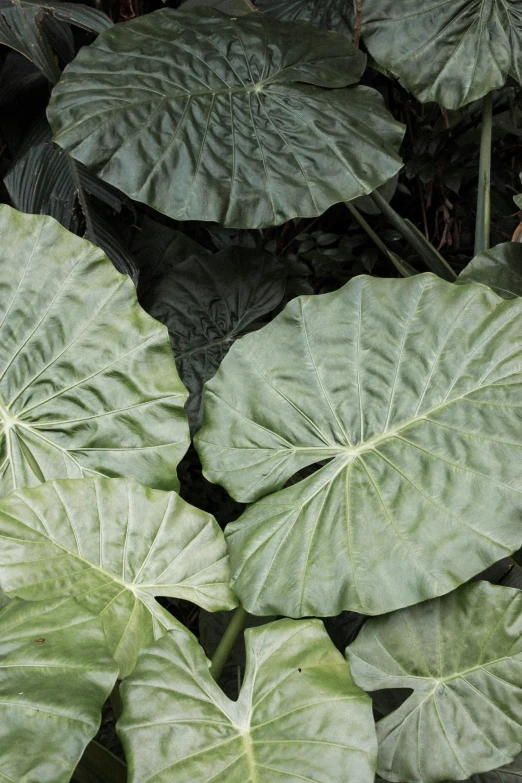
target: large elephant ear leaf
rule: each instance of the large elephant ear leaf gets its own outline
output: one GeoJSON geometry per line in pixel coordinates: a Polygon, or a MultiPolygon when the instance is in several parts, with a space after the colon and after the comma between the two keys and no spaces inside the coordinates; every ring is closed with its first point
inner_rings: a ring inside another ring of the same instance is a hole
{"type": "Polygon", "coordinates": [[[101,621],[73,599],[62,598],[48,603],[13,600],[0,614],[0,698],[2,705],[2,720],[0,724],[0,779],[7,781],[23,781],[27,783],[68,783],[87,744],[95,735],[101,721],[101,710],[116,681],[118,668],[108,651],[101,621]]]}
{"type": "Polygon", "coordinates": [[[177,780],[205,783],[209,780],[230,783],[274,781],[289,783],[299,780],[321,783],[373,783],[376,751],[375,732],[369,699],[353,682],[349,668],[328,637],[321,623],[316,620],[297,622],[282,620],[246,632],[247,663],[243,684],[237,701],[230,701],[211,678],[203,650],[187,631],[174,630],[140,655],[136,669],[122,687],[123,714],[117,726],[129,764],[129,783],[160,783],[177,780]]]}
{"type": "Polygon", "coordinates": [[[366,690],[397,688],[413,689],[412,693],[401,706],[377,723],[379,746],[378,773],[390,781],[435,783],[453,779],[459,780],[509,762],[522,750],[522,593],[514,589],[479,582],[462,587],[452,594],[368,622],[352,645],[346,650],[356,683],[366,690]]]}
{"type": "Polygon", "coordinates": [[[267,327],[236,342],[205,390],[204,424],[195,439],[207,479],[223,485],[237,501],[256,502],[226,529],[234,588],[244,606],[254,614],[333,616],[348,608],[365,614],[379,614],[447,593],[520,546],[522,498],[519,463],[522,446],[522,300],[504,301],[483,285],[455,286],[429,273],[402,280],[357,277],[335,293],[295,298],[267,327]],[[314,464],[318,469],[308,476],[294,475],[314,464]]]}
{"type": "Polygon", "coordinates": [[[188,425],[183,407],[187,394],[178,376],[165,327],[152,319],[138,304],[135,289],[129,278],[118,273],[103,252],[87,241],[74,236],[49,217],[22,214],[3,204],[0,208],[0,235],[4,238],[0,250],[0,495],[51,479],[97,475],[125,475],[162,489],[177,489],[175,468],[188,446],[188,425]]]}
{"type": "Polygon", "coordinates": [[[522,296],[522,244],[517,242],[505,242],[491,249],[480,253],[466,266],[457,279],[457,283],[462,284],[477,282],[488,286],[503,298],[508,299],[522,296]]]}
{"type": "Polygon", "coordinates": [[[390,116],[379,93],[367,87],[346,87],[357,82],[365,69],[365,56],[344,36],[323,32],[304,22],[281,22],[257,13],[233,18],[207,6],[193,11],[163,9],[104,32],[90,47],[84,47],[65,71],[51,97],[48,114],[58,144],[129,196],[179,220],[208,220],[239,228],[255,228],[280,224],[296,216],[316,216],[333,204],[367,194],[393,176],[402,166],[397,152],[405,129],[390,116]]]}
{"type": "Polygon", "coordinates": [[[212,516],[189,505],[176,494],[153,490],[136,482],[122,479],[82,479],[49,482],[34,489],[14,493],[0,503],[0,581],[6,594],[34,601],[46,600],[62,595],[74,596],[91,611],[102,616],[111,652],[120,664],[120,677],[132,671],[138,651],[176,624],[175,619],[154,600],[154,595],[187,599],[211,611],[233,608],[237,602],[229,587],[229,566],[223,534],[212,516]]]}
{"type": "Polygon", "coordinates": [[[256,5],[259,10],[274,18],[286,20],[302,20],[310,22],[320,28],[327,29],[353,37],[354,31],[354,4],[353,0],[312,0],[256,0],[256,5]]]}
{"type": "Polygon", "coordinates": [[[456,109],[481,97],[504,84],[509,73],[522,82],[522,20],[518,0],[434,0],[365,0],[363,15],[363,36],[369,51],[378,62],[400,76],[406,87],[423,102],[436,101],[447,108],[456,109]]]}

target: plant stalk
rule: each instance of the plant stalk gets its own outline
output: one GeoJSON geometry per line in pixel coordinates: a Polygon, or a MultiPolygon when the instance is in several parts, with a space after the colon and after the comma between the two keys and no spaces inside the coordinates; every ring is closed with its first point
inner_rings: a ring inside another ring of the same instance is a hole
{"type": "Polygon", "coordinates": [[[477,208],[475,242],[475,255],[490,248],[490,229],[491,211],[490,204],[491,162],[492,135],[493,117],[493,93],[489,92],[483,100],[482,126],[480,152],[477,208]]]}
{"type": "Polygon", "coordinates": [[[345,202],[345,205],[352,215],[374,243],[379,250],[388,258],[403,277],[408,277],[417,274],[417,271],[406,262],[401,259],[394,253],[390,250],[371,227],[356,207],[349,202],[345,202]]]}
{"type": "Polygon", "coordinates": [[[232,649],[247,620],[248,612],[240,606],[235,611],[229,624],[214,654],[210,668],[210,673],[214,680],[218,681],[232,649]]]}
{"type": "Polygon", "coordinates": [[[360,44],[361,35],[362,27],[362,0],[355,0],[356,6],[356,18],[355,27],[354,45],[357,49],[360,44]]]}

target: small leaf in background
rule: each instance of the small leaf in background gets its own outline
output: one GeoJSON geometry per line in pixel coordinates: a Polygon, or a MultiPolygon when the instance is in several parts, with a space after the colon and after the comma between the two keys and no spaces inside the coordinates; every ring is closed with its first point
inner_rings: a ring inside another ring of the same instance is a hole
{"type": "Polygon", "coordinates": [[[256,10],[249,0],[185,0],[181,6],[181,10],[186,11],[203,6],[209,6],[215,8],[223,13],[233,16],[237,16],[251,13],[256,10]]]}
{"type": "Polygon", "coordinates": [[[503,86],[509,74],[522,83],[522,30],[518,0],[400,0],[364,0],[363,21],[363,39],[370,53],[378,63],[400,76],[405,86],[422,102],[436,101],[448,109],[456,109],[482,97],[491,91],[503,86]]]}
{"type": "Polygon", "coordinates": [[[50,217],[22,214],[5,205],[0,206],[0,490],[2,496],[17,488],[34,485],[53,478],[101,474],[133,477],[162,489],[177,489],[175,468],[188,447],[188,427],[183,405],[187,396],[176,370],[166,330],[139,307],[135,289],[128,277],[119,274],[105,255],[96,246],[71,234],[50,217]]]}
{"type": "Polygon", "coordinates": [[[101,616],[110,649],[120,666],[120,678],[132,671],[138,651],[178,623],[155,599],[155,595],[187,599],[209,610],[232,609],[237,602],[229,587],[229,565],[223,534],[212,516],[186,503],[177,494],[158,491],[124,479],[81,479],[49,482],[35,489],[14,493],[0,503],[0,583],[7,594],[33,601],[47,600],[62,595],[74,596],[91,611],[101,616]]]}
{"type": "Polygon", "coordinates": [[[283,783],[305,780],[317,783],[373,783],[376,751],[375,734],[369,698],[354,685],[349,668],[317,620],[300,621],[282,620],[246,631],[247,664],[244,681],[237,702],[230,701],[211,677],[203,650],[187,631],[175,630],[142,653],[133,674],[122,686],[123,714],[117,726],[130,767],[129,783],[164,783],[175,780],[203,783],[210,780],[243,783],[247,781],[277,781],[283,783]]]}
{"type": "Polygon", "coordinates": [[[509,299],[522,296],[522,244],[514,242],[506,242],[479,254],[466,266],[459,276],[457,282],[463,284],[477,282],[488,286],[500,296],[505,299],[509,299]]]}
{"type": "Polygon", "coordinates": [[[79,3],[67,3],[50,0],[0,0],[0,43],[18,51],[34,63],[51,83],[55,84],[61,76],[55,51],[59,54],[64,62],[68,62],[75,56],[72,36],[67,22],[91,32],[101,32],[112,26],[112,21],[102,12],[79,3]]]}
{"type": "Polygon", "coordinates": [[[89,741],[93,738],[100,724],[102,706],[116,683],[118,668],[109,653],[101,621],[73,599],[60,598],[50,602],[28,602],[13,600],[0,613],[0,700],[2,704],[2,720],[0,724],[0,779],[7,781],[23,781],[27,783],[68,783],[76,765],[89,741]]]}
{"type": "Polygon", "coordinates": [[[261,11],[275,18],[285,20],[301,20],[309,22],[320,28],[330,30],[347,35],[349,38],[353,38],[355,17],[354,10],[353,0],[315,0],[255,0],[256,7],[261,11]]]}
{"type": "Polygon", "coordinates": [[[236,500],[254,504],[226,528],[234,589],[246,610],[258,615],[332,616],[346,609],[373,616],[448,592],[520,546],[522,501],[520,480],[522,361],[522,300],[504,301],[483,285],[455,286],[429,273],[400,280],[357,277],[336,292],[293,300],[267,327],[236,342],[205,390],[204,424],[194,439],[208,480],[223,485],[236,500]]]}
{"type": "Polygon", "coordinates": [[[173,352],[181,378],[190,393],[186,406],[192,432],[196,431],[201,425],[203,413],[203,386],[214,374],[230,347],[253,323],[278,306],[285,292],[285,277],[282,263],[270,254],[263,251],[232,246],[213,255],[201,254],[189,258],[172,267],[151,286],[142,301],[144,307],[153,317],[168,326],[173,352]]]}
{"type": "Polygon", "coordinates": [[[378,771],[386,780],[416,783],[420,780],[430,783],[464,778],[510,762],[522,749],[522,594],[519,590],[478,582],[464,586],[447,596],[368,621],[355,641],[346,651],[356,683],[368,691],[392,688],[408,688],[414,691],[400,707],[377,723],[379,747],[378,771]]]}
{"type": "Polygon", "coordinates": [[[321,31],[304,22],[281,22],[257,13],[233,18],[207,6],[192,12],[164,9],[112,28],[79,52],[53,91],[48,111],[56,142],[105,180],[135,199],[179,220],[206,220],[237,228],[258,228],[280,224],[296,216],[318,216],[334,203],[364,195],[390,179],[402,166],[398,151],[405,130],[386,109],[380,93],[368,87],[354,87],[365,69],[366,57],[344,36],[321,31]]]}

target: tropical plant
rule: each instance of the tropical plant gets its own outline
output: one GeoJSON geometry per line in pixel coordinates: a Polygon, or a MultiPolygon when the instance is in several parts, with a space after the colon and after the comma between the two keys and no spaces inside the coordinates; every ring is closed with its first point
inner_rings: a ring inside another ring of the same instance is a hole
{"type": "MultiPolygon", "coordinates": [[[[0,105],[24,104],[24,141],[6,113],[0,128],[10,158],[0,214],[0,646],[2,653],[0,779],[25,783],[371,783],[375,780],[399,783],[512,783],[522,777],[522,567],[522,484],[518,459],[522,448],[522,242],[490,244],[498,209],[490,171],[499,137],[511,155],[515,138],[521,71],[522,14],[515,0],[324,0],[207,0],[160,8],[96,1],[96,9],[77,3],[0,0],[0,41],[17,52],[5,57],[0,75],[16,73],[16,87],[0,85],[0,105]],[[430,183],[445,195],[441,214],[449,221],[448,191],[473,180],[475,251],[452,257],[431,242],[425,201],[421,222],[401,216],[398,202],[430,183]],[[471,163],[455,166],[473,134],[471,163]]],[[[518,183],[509,181],[509,210],[521,206],[518,183]]]]}

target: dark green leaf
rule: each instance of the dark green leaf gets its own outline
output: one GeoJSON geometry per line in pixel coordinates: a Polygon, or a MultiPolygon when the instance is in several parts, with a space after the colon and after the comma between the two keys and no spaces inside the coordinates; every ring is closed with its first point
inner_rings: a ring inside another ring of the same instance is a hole
{"type": "Polygon", "coordinates": [[[391,118],[379,93],[367,87],[351,87],[364,71],[365,57],[343,36],[320,31],[303,22],[280,22],[256,13],[234,19],[205,6],[198,12],[157,11],[103,33],[91,46],[83,48],[53,91],[48,111],[57,142],[106,180],[133,198],[180,220],[210,220],[243,229],[280,224],[295,216],[316,216],[335,203],[368,193],[393,176],[401,166],[398,153],[404,127],[391,118]]]}
{"type": "Polygon", "coordinates": [[[237,702],[230,701],[212,679],[203,650],[186,630],[174,630],[141,654],[135,671],[122,687],[124,710],[117,727],[129,762],[129,783],[165,783],[176,780],[203,783],[210,781],[232,783],[313,781],[317,783],[373,783],[376,751],[374,726],[368,697],[353,684],[349,668],[328,638],[321,623],[316,620],[297,622],[282,620],[246,631],[247,663],[244,682],[237,702]]]}
{"type": "Polygon", "coordinates": [[[460,274],[457,283],[464,284],[478,282],[488,286],[504,299],[508,299],[522,296],[522,244],[514,242],[506,242],[477,255],[460,274]]]}
{"type": "Polygon", "coordinates": [[[101,621],[73,599],[61,598],[50,603],[13,600],[0,614],[0,699],[2,703],[2,720],[0,724],[0,779],[7,781],[30,783],[68,783],[75,767],[88,743],[96,733],[100,722],[102,706],[116,682],[118,667],[109,654],[101,621]]]}
{"type": "Polygon", "coordinates": [[[228,15],[234,16],[245,15],[256,10],[249,0],[186,0],[182,5],[182,10],[186,11],[203,6],[207,6],[215,8],[228,15]]]}
{"type": "Polygon", "coordinates": [[[460,780],[510,762],[522,749],[522,592],[513,589],[477,582],[463,587],[447,596],[396,612],[388,616],[369,620],[354,643],[346,651],[356,683],[367,690],[408,688],[414,691],[400,707],[376,724],[379,743],[378,773],[390,781],[437,783],[454,778],[460,780]]]}
{"type": "Polygon", "coordinates": [[[152,285],[142,303],[149,313],[168,327],[173,351],[180,375],[190,394],[186,407],[192,431],[197,430],[202,422],[203,386],[214,374],[232,344],[254,322],[276,307],[280,302],[285,292],[284,275],[281,263],[272,255],[260,250],[231,247],[211,256],[205,255],[193,256],[171,268],[152,285]]]}
{"type": "Polygon", "coordinates": [[[226,529],[232,567],[233,585],[244,607],[254,614],[334,615],[345,609],[376,615],[446,593],[519,547],[521,536],[522,493],[520,484],[522,361],[522,300],[504,301],[483,285],[455,286],[428,273],[401,280],[358,277],[334,293],[295,299],[266,327],[237,341],[206,388],[204,425],[195,439],[208,480],[222,484],[237,501],[256,503],[226,529]],[[303,468],[316,465],[317,471],[283,489],[285,483],[303,468]]]}
{"type": "Polygon", "coordinates": [[[332,30],[346,35],[353,39],[354,31],[354,0],[256,0],[255,5],[263,12],[278,19],[291,20],[301,20],[310,22],[320,28],[332,30]]]}

